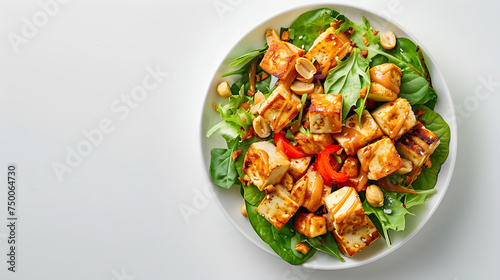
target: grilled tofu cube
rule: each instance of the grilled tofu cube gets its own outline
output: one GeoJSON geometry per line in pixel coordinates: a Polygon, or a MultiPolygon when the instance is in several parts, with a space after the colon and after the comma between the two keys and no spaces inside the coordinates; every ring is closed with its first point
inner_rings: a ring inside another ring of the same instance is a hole
{"type": "Polygon", "coordinates": [[[295,230],[300,233],[312,238],[325,234],[327,231],[327,222],[324,216],[317,215],[313,213],[300,212],[296,216],[294,227],[295,230]]]}
{"type": "Polygon", "coordinates": [[[333,133],[340,132],[342,128],[342,95],[338,94],[313,94],[311,97],[311,104],[309,110],[310,129],[312,133],[320,134],[323,133],[333,133]]]}
{"type": "Polygon", "coordinates": [[[308,168],[311,161],[312,157],[308,156],[304,157],[295,159],[290,159],[290,166],[288,171],[296,181],[298,179],[300,178],[304,175],[308,168]]]}
{"type": "Polygon", "coordinates": [[[337,60],[342,60],[347,54],[351,52],[352,48],[350,39],[341,31],[337,32],[333,27],[328,27],[313,43],[313,44],[305,56],[308,59],[312,61],[313,57],[320,65],[320,69],[322,77],[326,77],[329,70],[337,65],[337,60]]]}
{"type": "Polygon", "coordinates": [[[292,44],[278,40],[272,40],[260,64],[260,66],[263,70],[279,79],[284,79],[291,73],[295,71],[296,60],[304,54],[304,50],[300,49],[292,44]]]}
{"type": "Polygon", "coordinates": [[[377,180],[390,174],[403,167],[403,162],[394,145],[390,138],[384,136],[383,138],[358,150],[357,155],[361,165],[361,171],[367,172],[369,180],[377,180]]]}
{"type": "Polygon", "coordinates": [[[392,139],[396,139],[396,140],[413,127],[417,122],[413,111],[410,104],[406,99],[402,98],[398,98],[395,102],[388,102],[380,106],[373,111],[372,115],[375,120],[384,134],[388,136],[392,139]]]}
{"type": "Polygon", "coordinates": [[[369,98],[376,101],[380,101],[384,102],[396,100],[400,91],[401,79],[402,74],[401,69],[392,63],[387,63],[379,65],[373,67],[369,70],[371,81],[371,85],[368,97],[369,98]]]}
{"type": "Polygon", "coordinates": [[[356,156],[348,156],[344,162],[340,171],[346,174],[349,178],[353,178],[358,176],[360,167],[360,164],[356,156]]]}
{"type": "Polygon", "coordinates": [[[307,154],[318,154],[327,146],[334,144],[334,141],[331,135],[327,133],[323,134],[315,134],[311,133],[311,137],[308,137],[305,133],[299,132],[295,135],[294,139],[297,143],[300,148],[307,154]]]}
{"type": "Polygon", "coordinates": [[[413,163],[414,168],[421,167],[428,158],[434,151],[440,143],[439,138],[431,131],[426,128],[419,121],[415,126],[402,137],[396,144],[396,148],[402,157],[408,159],[413,163]]]}
{"type": "Polygon", "coordinates": [[[281,229],[296,212],[298,210],[299,206],[295,201],[291,199],[290,194],[284,187],[280,185],[276,185],[274,191],[266,195],[262,201],[257,208],[257,212],[268,220],[272,224],[278,229],[281,229]]]}
{"type": "Polygon", "coordinates": [[[299,114],[301,106],[301,101],[299,97],[289,91],[291,90],[284,85],[279,85],[273,92],[264,102],[260,107],[258,111],[259,115],[263,117],[266,122],[270,125],[274,132],[278,132],[280,131],[299,114]]]}
{"type": "Polygon", "coordinates": [[[303,177],[297,181],[292,189],[291,194],[292,199],[297,202],[299,206],[303,206],[311,212],[316,211],[320,206],[324,204],[324,197],[331,192],[331,187],[325,186],[323,179],[318,171],[312,165],[303,177]]]}
{"type": "Polygon", "coordinates": [[[250,181],[262,191],[267,185],[272,185],[280,182],[287,172],[290,165],[289,161],[282,153],[276,152],[276,146],[271,143],[262,141],[264,142],[257,142],[252,144],[245,155],[243,167],[243,172],[249,177],[250,181]]]}
{"type": "Polygon", "coordinates": [[[368,111],[364,110],[362,114],[361,121],[361,129],[359,123],[359,118],[358,114],[354,114],[348,118],[340,133],[333,134],[333,136],[339,143],[344,149],[347,155],[355,155],[358,149],[383,136],[383,132],[368,111]]]}
{"type": "Polygon", "coordinates": [[[337,242],[342,253],[349,257],[354,255],[368,246],[381,236],[374,225],[363,210],[362,204],[357,193],[354,188],[348,187],[342,187],[326,197],[326,206],[332,219],[334,228],[333,234],[337,242]]]}

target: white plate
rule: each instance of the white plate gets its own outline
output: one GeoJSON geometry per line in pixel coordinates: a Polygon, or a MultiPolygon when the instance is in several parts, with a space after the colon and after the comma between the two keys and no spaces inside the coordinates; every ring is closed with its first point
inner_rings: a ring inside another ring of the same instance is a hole
{"type": "MultiPolygon", "coordinates": [[[[420,46],[426,57],[427,65],[432,78],[432,84],[439,96],[435,111],[441,114],[451,129],[450,152],[447,160],[442,166],[436,186],[437,192],[423,205],[411,209],[415,216],[406,216],[406,229],[402,232],[391,231],[392,248],[388,249],[385,241],[382,237],[363,251],[351,258],[345,258],[346,262],[342,263],[335,258],[319,251],[307,262],[302,266],[313,269],[334,270],[356,267],[379,259],[400,247],[418,232],[430,218],[437,208],[445,193],[451,179],[455,162],[457,147],[457,126],[455,120],[455,113],[451,95],[441,73],[438,69],[434,60],[415,37],[398,25],[379,16],[372,12],[356,7],[351,6],[326,4],[322,5],[315,4],[296,8],[283,12],[265,21],[243,36],[224,59],[214,76],[212,82],[207,91],[201,122],[201,142],[204,162],[208,172],[210,160],[210,150],[217,147],[226,148],[225,140],[216,134],[209,138],[205,137],[207,130],[221,120],[211,105],[223,103],[223,99],[217,96],[216,87],[223,80],[230,80],[231,76],[222,80],[221,74],[233,69],[228,67],[229,60],[253,49],[261,48],[265,43],[265,29],[272,28],[278,30],[282,27],[287,27],[301,14],[307,11],[323,7],[330,8],[337,11],[346,16],[352,21],[360,23],[364,15],[375,30],[391,30],[398,36],[408,38],[420,46]]],[[[213,189],[217,201],[223,212],[239,231],[255,244],[264,250],[278,257],[270,247],[255,233],[248,220],[239,213],[243,200],[239,192],[239,187],[234,187],[228,190],[213,185],[213,189]]]]}

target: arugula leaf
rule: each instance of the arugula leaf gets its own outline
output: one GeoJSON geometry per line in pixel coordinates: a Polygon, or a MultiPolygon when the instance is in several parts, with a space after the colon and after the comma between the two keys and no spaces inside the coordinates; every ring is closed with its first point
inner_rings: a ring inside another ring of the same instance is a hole
{"type": "Polygon", "coordinates": [[[429,168],[423,168],[421,173],[412,184],[412,187],[416,190],[426,190],[434,188],[437,181],[437,176],[440,170],[441,166],[447,158],[449,153],[449,144],[451,133],[448,125],[440,115],[424,105],[416,105],[411,107],[415,110],[421,109],[426,112],[418,118],[423,122],[425,127],[433,132],[440,140],[440,145],[438,146],[430,157],[432,166],[429,168]]]}
{"type": "Polygon", "coordinates": [[[241,65],[242,65],[239,69],[229,72],[223,74],[222,77],[225,77],[238,74],[243,74],[248,68],[250,64],[254,59],[260,55],[265,53],[266,52],[268,47],[267,44],[264,47],[259,49],[253,50],[240,56],[230,60],[229,66],[234,67],[241,65]]]}
{"type": "Polygon", "coordinates": [[[238,175],[234,162],[232,158],[233,149],[227,149],[215,148],[211,150],[211,159],[210,163],[209,172],[211,178],[214,183],[221,187],[228,189],[234,185],[237,181],[238,175]]]}
{"type": "Polygon", "coordinates": [[[317,250],[331,255],[343,262],[345,262],[345,261],[342,257],[340,251],[332,233],[328,232],[325,234],[314,238],[308,237],[307,236],[305,241],[317,250]]]}
{"type": "MultiPolygon", "coordinates": [[[[362,88],[370,86],[370,79],[368,73],[368,63],[361,54],[359,49],[354,48],[350,56],[344,61],[338,61],[338,65],[330,70],[324,84],[324,89],[326,93],[333,94],[341,94],[343,102],[342,113],[342,120],[345,119],[350,111],[351,107],[357,104],[358,100],[360,100],[357,109],[363,109],[365,99],[359,99],[359,95],[362,88]]],[[[362,110],[359,114],[359,118],[361,119],[362,110]]]]}
{"type": "Polygon", "coordinates": [[[362,204],[364,212],[368,215],[373,214],[376,216],[382,228],[383,234],[389,248],[391,247],[388,231],[390,229],[397,231],[403,231],[405,228],[405,217],[407,214],[414,215],[406,210],[403,204],[399,199],[398,194],[384,191],[386,190],[381,189],[384,194],[384,205],[381,207],[373,207],[365,200],[362,204]]]}
{"type": "Polygon", "coordinates": [[[333,10],[326,8],[319,8],[321,9],[312,10],[304,13],[299,16],[291,25],[289,29],[293,34],[293,44],[307,51],[309,50],[315,40],[319,35],[318,31],[320,30],[325,31],[329,27],[331,22],[335,21],[340,15],[339,13],[333,10]]]}
{"type": "Polygon", "coordinates": [[[405,194],[404,200],[404,204],[406,207],[406,209],[409,209],[415,206],[417,206],[423,204],[429,199],[429,195],[433,194],[437,192],[438,191],[434,189],[431,189],[427,190],[416,190],[417,194],[410,194],[412,193],[405,194]]]}
{"type": "Polygon", "coordinates": [[[295,245],[305,239],[305,236],[293,230],[294,219],[293,218],[279,230],[275,228],[272,224],[259,214],[258,214],[256,209],[257,207],[246,201],[247,214],[250,222],[255,231],[262,240],[266,243],[284,260],[293,265],[297,265],[302,264],[309,260],[315,253],[317,249],[311,248],[306,255],[296,251],[295,249],[295,245]]]}

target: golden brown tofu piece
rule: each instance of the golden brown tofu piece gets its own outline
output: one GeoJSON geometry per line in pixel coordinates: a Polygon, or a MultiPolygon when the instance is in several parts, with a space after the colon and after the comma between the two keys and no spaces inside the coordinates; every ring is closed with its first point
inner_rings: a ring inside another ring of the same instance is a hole
{"type": "Polygon", "coordinates": [[[259,142],[253,143],[248,150],[245,156],[242,171],[249,177],[250,181],[262,191],[267,185],[273,185],[280,182],[286,174],[290,165],[289,161],[282,153],[276,152],[276,147],[274,144],[263,141],[259,142]]]}
{"type": "Polygon", "coordinates": [[[345,173],[349,178],[353,178],[358,176],[360,167],[360,164],[356,156],[348,156],[344,162],[340,171],[341,172],[345,173]]]}
{"type": "Polygon", "coordinates": [[[377,180],[391,174],[402,167],[403,167],[403,162],[394,145],[390,138],[384,136],[383,138],[358,150],[357,155],[361,165],[361,171],[367,172],[369,180],[377,180]]]}
{"type": "Polygon", "coordinates": [[[257,208],[257,212],[265,218],[279,230],[283,225],[287,223],[290,218],[295,214],[299,207],[299,206],[295,201],[291,199],[290,194],[284,187],[280,185],[276,185],[273,192],[267,194],[257,208]]]}
{"type": "Polygon", "coordinates": [[[355,189],[350,187],[342,187],[326,197],[325,203],[333,222],[334,229],[333,233],[341,251],[347,256],[350,257],[367,247],[374,241],[380,237],[379,232],[368,217],[363,210],[362,204],[355,189]]]}
{"type": "Polygon", "coordinates": [[[311,97],[311,104],[309,108],[309,112],[310,128],[311,132],[316,134],[327,133],[333,133],[340,132],[342,128],[342,95],[338,94],[313,94],[311,97]]]}
{"type": "Polygon", "coordinates": [[[278,40],[272,40],[260,64],[260,66],[263,70],[279,79],[285,79],[291,72],[295,71],[295,66],[296,60],[304,54],[304,50],[300,49],[292,44],[278,40]]]}
{"type": "Polygon", "coordinates": [[[390,102],[385,103],[377,108],[372,112],[372,116],[379,126],[383,133],[391,138],[396,140],[413,127],[417,122],[413,111],[410,104],[406,99],[402,98],[398,98],[396,101],[390,102]]]}
{"type": "Polygon", "coordinates": [[[314,57],[314,59],[319,63],[320,67],[320,73],[323,77],[327,76],[329,70],[337,65],[337,60],[342,60],[346,55],[352,51],[351,42],[349,38],[341,31],[337,32],[334,27],[330,27],[324,32],[316,39],[311,47],[305,56],[308,59],[312,61],[314,57]]]}
{"type": "Polygon", "coordinates": [[[401,69],[392,63],[387,63],[379,65],[373,67],[369,70],[371,81],[371,85],[368,97],[369,98],[376,101],[380,101],[384,102],[396,100],[400,91],[401,79],[402,74],[401,69]]]}
{"type": "Polygon", "coordinates": [[[359,125],[359,118],[358,114],[354,114],[348,118],[340,133],[333,134],[333,136],[345,150],[346,154],[351,155],[355,155],[358,149],[383,136],[383,132],[368,111],[364,110],[362,114],[361,121],[361,128],[359,125]]]}
{"type": "Polygon", "coordinates": [[[327,146],[334,144],[334,141],[331,135],[327,133],[321,134],[315,134],[311,133],[311,137],[309,137],[302,132],[298,132],[294,138],[298,145],[305,153],[310,154],[318,154],[327,146]]]}
{"type": "Polygon", "coordinates": [[[301,212],[296,215],[294,229],[298,232],[312,238],[325,234],[327,231],[327,222],[325,217],[321,215],[317,215],[313,213],[301,212]]]}
{"type": "Polygon", "coordinates": [[[307,170],[312,159],[312,157],[308,156],[304,157],[295,159],[290,159],[290,167],[288,171],[296,181],[298,179],[300,178],[304,175],[307,170]]]}
{"type": "Polygon", "coordinates": [[[434,151],[440,143],[440,139],[431,131],[426,128],[420,122],[416,122],[418,123],[409,131],[396,143],[396,148],[402,157],[406,158],[412,162],[414,167],[421,167],[427,159],[434,151]]]}
{"type": "Polygon", "coordinates": [[[273,92],[264,102],[260,107],[258,111],[259,115],[263,117],[266,122],[270,125],[274,132],[279,132],[299,114],[301,106],[301,100],[295,94],[291,93],[289,89],[284,85],[279,85],[273,92]]]}

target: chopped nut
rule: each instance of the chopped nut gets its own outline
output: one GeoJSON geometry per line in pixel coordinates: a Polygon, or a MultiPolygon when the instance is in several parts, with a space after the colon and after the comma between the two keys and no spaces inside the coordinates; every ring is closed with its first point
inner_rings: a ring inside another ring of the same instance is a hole
{"type": "Polygon", "coordinates": [[[385,31],[387,32],[383,32],[380,36],[380,42],[383,47],[387,50],[393,49],[395,47],[396,43],[396,38],[395,34],[391,31],[385,31]]]}
{"type": "Polygon", "coordinates": [[[256,93],[250,90],[248,90],[247,93],[248,96],[251,97],[256,93]]]}
{"type": "Polygon", "coordinates": [[[256,81],[256,82],[260,82],[261,81],[261,77],[257,74],[255,75],[256,81]]]}
{"type": "Polygon", "coordinates": [[[237,157],[241,154],[242,150],[241,149],[237,149],[239,150],[235,150],[232,154],[232,157],[233,161],[236,161],[237,157]]]}
{"type": "Polygon", "coordinates": [[[364,36],[363,39],[362,39],[365,46],[368,46],[369,44],[368,38],[367,40],[364,36]]]}
{"type": "Polygon", "coordinates": [[[296,244],[295,249],[297,251],[305,255],[307,254],[310,248],[308,246],[301,242],[300,242],[296,244]]]}
{"type": "Polygon", "coordinates": [[[289,30],[285,31],[282,33],[281,40],[284,41],[289,41],[290,39],[289,35],[289,31],[287,31],[289,30]]]}
{"type": "Polygon", "coordinates": [[[228,98],[228,97],[232,96],[231,90],[230,89],[229,84],[227,81],[223,81],[225,82],[222,82],[218,85],[217,90],[218,94],[222,97],[228,98]]]}
{"type": "Polygon", "coordinates": [[[244,202],[240,208],[240,211],[243,216],[246,217],[247,217],[247,212],[245,203],[244,202]]]}
{"type": "Polygon", "coordinates": [[[265,72],[262,72],[262,75],[261,80],[263,80],[267,78],[268,77],[270,76],[265,72]]]}
{"type": "Polygon", "coordinates": [[[368,50],[362,50],[360,51],[362,56],[365,58],[366,58],[368,54],[368,50]]]}
{"type": "Polygon", "coordinates": [[[419,110],[418,108],[415,112],[415,117],[418,117],[422,116],[425,112],[425,111],[419,108],[419,110]]]}
{"type": "Polygon", "coordinates": [[[218,105],[215,103],[213,103],[212,106],[214,110],[218,112],[218,105]]]}
{"type": "Polygon", "coordinates": [[[374,36],[375,36],[380,32],[377,30],[372,30],[373,37],[374,36]]]}

